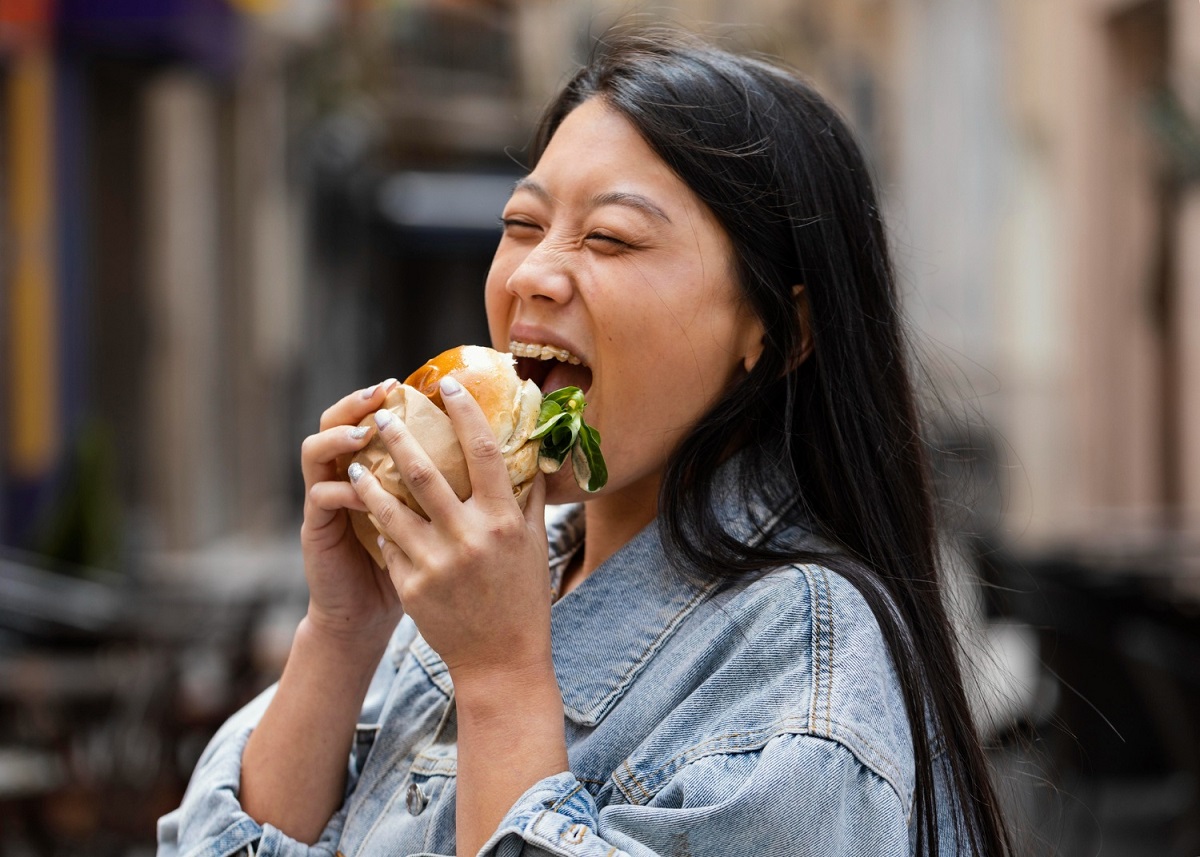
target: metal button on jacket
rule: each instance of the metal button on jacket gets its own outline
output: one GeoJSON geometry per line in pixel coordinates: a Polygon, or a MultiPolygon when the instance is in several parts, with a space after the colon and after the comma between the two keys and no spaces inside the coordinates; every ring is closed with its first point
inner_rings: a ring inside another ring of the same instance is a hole
{"type": "Polygon", "coordinates": [[[407,808],[410,814],[414,816],[418,815],[424,810],[428,803],[428,798],[416,783],[410,783],[407,789],[405,799],[407,808]]]}

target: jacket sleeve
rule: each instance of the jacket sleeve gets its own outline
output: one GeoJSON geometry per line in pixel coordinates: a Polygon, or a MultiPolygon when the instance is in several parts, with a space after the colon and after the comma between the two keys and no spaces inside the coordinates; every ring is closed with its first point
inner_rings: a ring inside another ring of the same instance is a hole
{"type": "Polygon", "coordinates": [[[696,857],[736,854],[847,857],[909,853],[908,809],[892,785],[837,742],[804,735],[778,735],[757,751],[708,755],[685,765],[656,792],[638,791],[638,778],[624,777],[633,784],[632,794],[620,789],[623,798],[599,810],[590,793],[569,773],[555,775],[536,784],[517,802],[480,854],[489,857],[556,855],[562,857],[644,857],[686,854],[696,857]]]}
{"type": "MultiPolygon", "coordinates": [[[[228,720],[212,739],[199,760],[179,808],[158,820],[158,857],[228,857],[239,853],[266,857],[333,857],[346,814],[346,803],[334,814],[317,842],[311,846],[298,842],[270,824],[261,825],[242,810],[239,798],[242,754],[251,733],[261,718],[275,692],[273,685],[228,720]]],[[[403,622],[375,672],[359,720],[365,727],[377,721],[395,677],[393,653],[397,645],[405,644],[403,622]]],[[[352,747],[348,757],[346,797],[353,791],[359,773],[357,756],[352,747]]]]}

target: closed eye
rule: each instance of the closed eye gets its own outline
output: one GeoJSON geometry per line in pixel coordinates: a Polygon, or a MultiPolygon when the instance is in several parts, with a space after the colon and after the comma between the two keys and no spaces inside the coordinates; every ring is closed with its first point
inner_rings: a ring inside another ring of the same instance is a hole
{"type": "Polygon", "coordinates": [[[596,232],[592,232],[586,236],[586,240],[595,241],[600,241],[611,245],[615,247],[632,247],[630,243],[608,234],[596,232]]]}
{"type": "Polygon", "coordinates": [[[500,218],[500,224],[505,231],[512,230],[524,230],[531,229],[536,230],[541,228],[535,223],[517,218],[500,218]]]}

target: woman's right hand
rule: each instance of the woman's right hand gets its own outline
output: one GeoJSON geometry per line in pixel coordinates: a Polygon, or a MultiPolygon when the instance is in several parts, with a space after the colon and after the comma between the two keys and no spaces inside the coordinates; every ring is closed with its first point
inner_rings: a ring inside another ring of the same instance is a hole
{"type": "Polygon", "coordinates": [[[384,646],[404,611],[386,570],[381,570],[356,538],[346,509],[367,510],[350,484],[338,473],[337,457],[359,451],[366,446],[376,429],[372,425],[364,431],[357,424],[380,408],[387,392],[399,382],[390,379],[374,387],[352,393],[331,406],[321,417],[319,431],[302,442],[301,457],[305,488],[304,516],[301,539],[309,597],[308,621],[314,630],[356,647],[360,644],[371,650],[384,646]]]}
{"type": "Polygon", "coordinates": [[[300,454],[306,491],[301,539],[309,597],[308,615],[300,622],[277,689],[243,749],[238,798],[244,811],[261,824],[270,824],[297,840],[313,845],[344,798],[347,766],[356,723],[375,668],[403,611],[387,571],[381,570],[355,537],[346,509],[365,509],[351,485],[342,479],[336,459],[364,448],[376,428],[358,432],[358,423],[381,407],[387,391],[398,383],[394,380],[351,394],[330,407],[321,417],[319,431],[304,440],[300,454]]]}

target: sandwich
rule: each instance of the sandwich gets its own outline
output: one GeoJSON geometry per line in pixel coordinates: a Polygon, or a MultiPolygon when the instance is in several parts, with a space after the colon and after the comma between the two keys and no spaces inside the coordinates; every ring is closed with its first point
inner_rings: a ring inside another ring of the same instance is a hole
{"type": "MultiPolygon", "coordinates": [[[[608,479],[598,432],[582,420],[586,404],[582,391],[575,387],[566,387],[544,395],[535,383],[517,376],[514,355],[479,346],[463,345],[444,352],[417,369],[400,385],[390,390],[382,405],[400,418],[462,501],[470,497],[471,487],[466,461],[440,395],[440,380],[449,374],[469,392],[482,409],[503,456],[516,501],[524,509],[536,472],[556,473],[569,457],[576,482],[586,491],[598,491],[608,479]]],[[[361,464],[379,480],[382,486],[412,510],[428,518],[400,476],[382,439],[376,433],[364,449],[340,462],[343,474],[352,461],[361,464]]],[[[351,509],[350,518],[356,536],[381,567],[385,565],[377,541],[380,529],[373,515],[351,509]]],[[[364,419],[360,425],[374,425],[373,415],[364,419]]]]}

